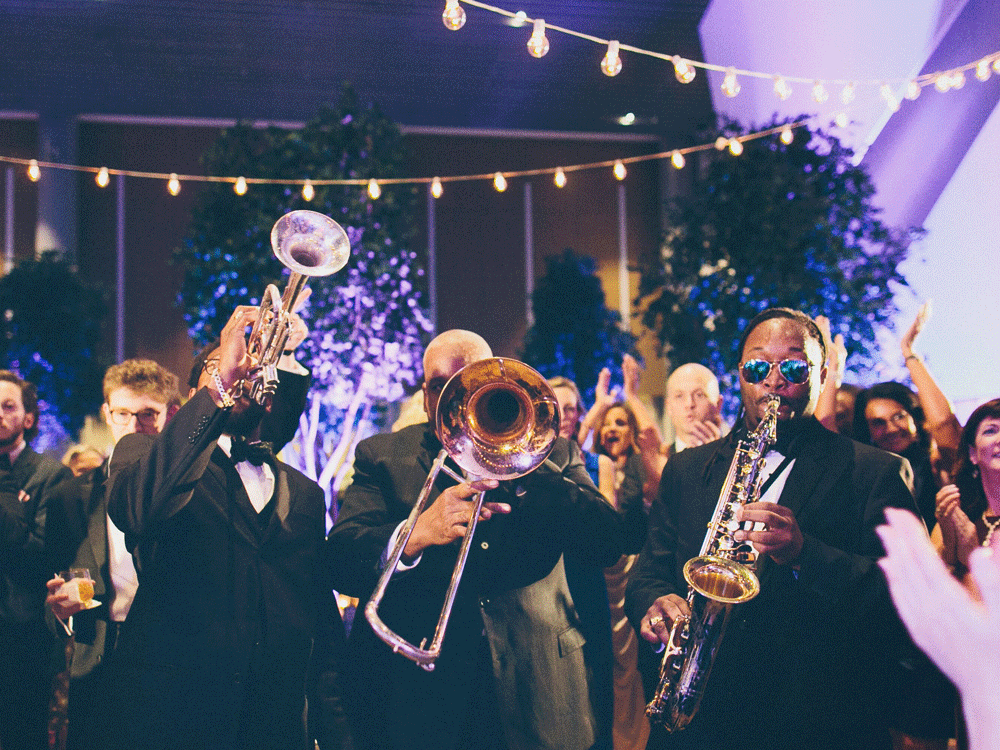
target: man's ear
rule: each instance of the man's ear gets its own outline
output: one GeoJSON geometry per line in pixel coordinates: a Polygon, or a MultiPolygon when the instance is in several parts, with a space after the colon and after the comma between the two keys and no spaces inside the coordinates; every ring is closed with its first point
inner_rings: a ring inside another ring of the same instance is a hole
{"type": "Polygon", "coordinates": [[[36,418],[33,413],[26,413],[24,421],[24,428],[25,432],[29,431],[35,424],[36,418]]]}
{"type": "Polygon", "coordinates": [[[110,426],[111,422],[110,415],[110,408],[107,402],[104,402],[101,407],[102,416],[106,424],[110,426]]]}
{"type": "Polygon", "coordinates": [[[190,399],[194,396],[198,389],[193,387],[189,389],[188,399],[190,399]]]}

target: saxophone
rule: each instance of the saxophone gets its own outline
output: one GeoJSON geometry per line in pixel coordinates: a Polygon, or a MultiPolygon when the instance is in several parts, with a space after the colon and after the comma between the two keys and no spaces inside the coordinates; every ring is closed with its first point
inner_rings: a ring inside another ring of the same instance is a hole
{"type": "Polygon", "coordinates": [[[757,552],[749,542],[738,543],[731,537],[741,524],[734,518],[739,507],[759,499],[765,455],[775,440],[779,397],[772,395],[767,402],[765,413],[757,427],[745,438],[739,442],[699,555],[685,563],[683,574],[689,585],[687,600],[691,616],[676,618],[672,624],[661,667],[658,689],[645,710],[651,721],[661,724],[670,732],[682,730],[690,722],[698,708],[733,606],[753,599],[759,592],[759,582],[756,575],[757,552]]]}

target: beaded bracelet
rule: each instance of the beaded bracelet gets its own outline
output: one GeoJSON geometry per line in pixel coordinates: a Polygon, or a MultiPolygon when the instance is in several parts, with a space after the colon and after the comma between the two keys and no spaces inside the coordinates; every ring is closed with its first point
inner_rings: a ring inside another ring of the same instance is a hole
{"type": "Polygon", "coordinates": [[[235,401],[228,391],[223,386],[223,384],[217,368],[211,371],[211,374],[215,388],[221,397],[223,408],[229,408],[235,406],[235,401]]]}

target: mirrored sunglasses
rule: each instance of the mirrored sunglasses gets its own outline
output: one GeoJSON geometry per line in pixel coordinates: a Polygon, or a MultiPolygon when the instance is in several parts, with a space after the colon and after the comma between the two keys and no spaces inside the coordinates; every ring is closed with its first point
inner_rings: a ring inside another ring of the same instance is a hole
{"type": "Polygon", "coordinates": [[[745,362],[741,367],[743,377],[746,382],[756,384],[763,382],[768,376],[773,365],[777,365],[779,373],[787,382],[795,384],[802,384],[808,382],[810,366],[808,361],[797,359],[788,359],[775,363],[760,359],[753,359],[745,362]]]}

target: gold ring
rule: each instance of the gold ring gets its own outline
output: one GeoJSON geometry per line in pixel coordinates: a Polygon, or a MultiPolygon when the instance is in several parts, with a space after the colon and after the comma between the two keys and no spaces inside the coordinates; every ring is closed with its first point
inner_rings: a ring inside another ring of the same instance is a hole
{"type": "Polygon", "coordinates": [[[650,628],[654,628],[658,624],[664,622],[663,618],[659,616],[655,616],[650,618],[649,625],[650,628]]]}

